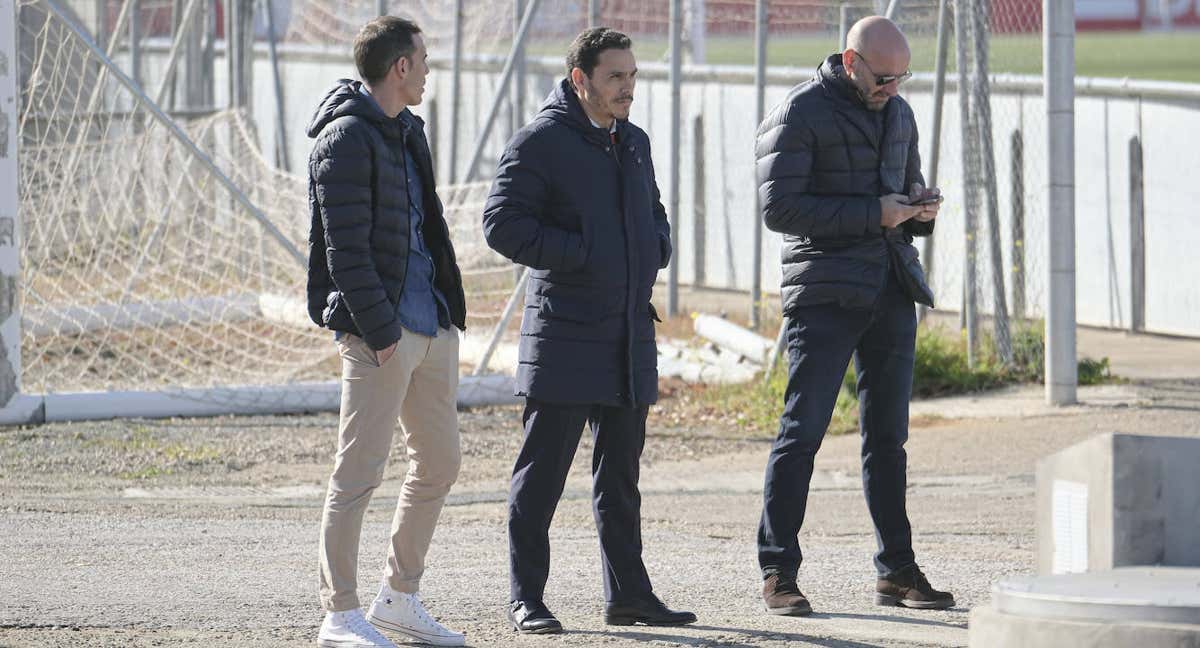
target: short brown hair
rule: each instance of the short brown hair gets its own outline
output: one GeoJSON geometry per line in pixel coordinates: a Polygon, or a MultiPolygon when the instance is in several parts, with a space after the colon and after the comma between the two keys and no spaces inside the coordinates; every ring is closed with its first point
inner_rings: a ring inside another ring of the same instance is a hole
{"type": "Polygon", "coordinates": [[[415,49],[414,35],[422,32],[414,21],[392,16],[381,16],[372,20],[362,27],[356,36],[353,45],[355,62],[358,72],[363,80],[369,83],[377,82],[386,77],[388,70],[402,57],[411,56],[415,49]]]}
{"type": "Polygon", "coordinates": [[[596,27],[587,29],[579,34],[570,45],[566,59],[568,77],[574,68],[579,68],[590,78],[598,62],[599,55],[605,50],[614,49],[628,50],[633,46],[630,38],[624,34],[606,27],[596,27]]]}

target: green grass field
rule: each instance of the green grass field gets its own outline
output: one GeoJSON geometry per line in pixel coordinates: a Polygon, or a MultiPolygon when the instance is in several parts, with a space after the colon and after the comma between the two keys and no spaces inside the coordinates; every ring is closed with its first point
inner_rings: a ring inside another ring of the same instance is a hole
{"type": "MultiPolygon", "coordinates": [[[[1076,72],[1078,76],[1149,79],[1200,83],[1200,31],[1180,31],[1169,33],[1139,32],[1088,32],[1076,34],[1076,72]]],[[[1041,37],[1036,35],[994,36],[991,42],[990,70],[995,73],[1040,74],[1042,62],[1041,37]]],[[[768,44],[768,65],[815,68],[827,54],[836,50],[838,43],[831,37],[793,37],[773,35],[768,44]]],[[[753,64],[754,49],[752,40],[742,37],[711,37],[707,43],[707,62],[714,64],[753,64]]],[[[911,67],[913,71],[933,71],[935,58],[935,38],[931,35],[910,36],[913,59],[911,67]]],[[[664,40],[635,39],[635,53],[643,60],[658,60],[667,48],[664,40]]],[[[551,45],[539,43],[530,50],[535,56],[556,56],[566,49],[566,44],[551,45]]],[[[948,71],[955,72],[954,44],[951,40],[948,56],[948,71]]]]}

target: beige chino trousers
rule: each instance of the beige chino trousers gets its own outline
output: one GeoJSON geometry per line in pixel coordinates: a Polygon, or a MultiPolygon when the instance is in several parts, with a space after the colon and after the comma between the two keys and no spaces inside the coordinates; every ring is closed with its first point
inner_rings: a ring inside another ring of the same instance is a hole
{"type": "Polygon", "coordinates": [[[359,336],[345,335],[337,342],[342,361],[342,385],[338,448],[322,516],[319,557],[320,601],[327,611],[341,611],[361,607],[356,593],[358,552],[362,522],[372,493],[381,483],[398,419],[410,461],[393,520],[385,576],[393,590],[416,593],[424,567],[424,560],[445,498],[457,477],[461,460],[456,406],[459,340],[457,329],[442,329],[432,338],[405,330],[393,355],[380,367],[375,354],[359,336]]]}

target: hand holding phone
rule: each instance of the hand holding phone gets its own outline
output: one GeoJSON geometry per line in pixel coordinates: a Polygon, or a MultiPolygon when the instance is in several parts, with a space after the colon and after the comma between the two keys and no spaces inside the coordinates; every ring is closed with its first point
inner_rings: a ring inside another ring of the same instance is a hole
{"type": "Polygon", "coordinates": [[[927,195],[917,200],[908,202],[907,204],[913,206],[920,206],[933,204],[937,204],[943,202],[944,198],[941,194],[934,194],[932,195],[927,195]]]}

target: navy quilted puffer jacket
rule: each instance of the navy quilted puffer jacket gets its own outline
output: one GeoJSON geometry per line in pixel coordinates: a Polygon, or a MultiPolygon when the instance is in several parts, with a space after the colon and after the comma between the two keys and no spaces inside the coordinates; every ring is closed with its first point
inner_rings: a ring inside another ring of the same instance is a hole
{"type": "Polygon", "coordinates": [[[316,139],[309,160],[309,199],[311,216],[307,294],[309,317],[320,326],[361,336],[372,349],[385,349],[401,337],[402,327],[395,313],[407,271],[410,246],[410,208],[404,166],[405,146],[413,155],[423,187],[423,236],[436,269],[436,286],[446,299],[451,322],[460,329],[465,328],[466,309],[461,276],[435,187],[431,155],[418,118],[407,111],[392,120],[359,91],[360,82],[342,79],[330,89],[318,107],[307,132],[316,139]]]}
{"type": "Polygon", "coordinates": [[[879,196],[892,193],[906,194],[913,183],[925,184],[921,174],[916,123],[910,106],[901,97],[893,97],[881,112],[868,111],[845,75],[840,53],[826,58],[813,79],[799,85],[769,114],[759,128],[756,142],[757,176],[765,226],[784,235],[782,286],[783,310],[786,315],[801,306],[833,302],[848,308],[870,309],[885,284],[887,267],[909,274],[910,281],[900,281],[914,300],[932,306],[932,300],[912,237],[932,234],[933,222],[906,221],[900,228],[882,229],[879,196]]]}

